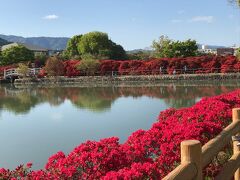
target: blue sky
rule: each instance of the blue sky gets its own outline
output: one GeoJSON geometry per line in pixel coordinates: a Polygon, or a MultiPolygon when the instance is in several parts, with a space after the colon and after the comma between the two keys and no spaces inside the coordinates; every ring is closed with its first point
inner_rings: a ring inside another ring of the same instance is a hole
{"type": "Polygon", "coordinates": [[[52,36],[56,37],[61,36],[70,37],[76,34],[80,34],[92,31],[100,31],[107,32],[112,40],[120,44],[127,50],[132,49],[149,47],[154,39],[156,39],[161,35],[166,35],[175,40],[185,40],[189,38],[197,40],[199,43],[217,45],[227,45],[240,44],[240,10],[228,4],[227,0],[129,0],[2,0],[0,8],[0,33],[10,35],[18,35],[26,37],[39,36],[52,36]]]}

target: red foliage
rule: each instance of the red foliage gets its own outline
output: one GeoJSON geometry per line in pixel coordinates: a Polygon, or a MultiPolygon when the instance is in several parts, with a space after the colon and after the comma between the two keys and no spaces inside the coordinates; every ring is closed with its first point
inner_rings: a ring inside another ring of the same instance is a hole
{"type": "Polygon", "coordinates": [[[38,75],[37,74],[38,78],[42,78],[46,76],[47,74],[45,70],[43,69],[41,69],[38,75]]]}
{"type": "Polygon", "coordinates": [[[123,61],[109,60],[104,60],[100,61],[100,66],[98,70],[101,75],[111,75],[113,71],[115,74],[124,75],[132,75],[137,74],[135,75],[158,74],[171,74],[175,71],[176,74],[187,73],[209,73],[213,72],[218,73],[223,72],[221,73],[235,72],[240,70],[240,63],[235,56],[202,56],[200,57],[176,58],[169,58],[153,59],[145,61],[141,60],[127,60],[123,61]]]}
{"type": "MultiPolygon", "coordinates": [[[[170,58],[152,59],[146,61],[142,60],[100,60],[100,65],[98,69],[95,73],[95,75],[112,75],[112,73],[120,75],[137,75],[160,74],[173,74],[174,72],[177,74],[187,73],[189,74],[196,73],[194,74],[201,73],[220,73],[240,72],[240,61],[234,56],[202,56],[200,57],[174,58],[170,58]]],[[[72,77],[86,75],[80,72],[76,67],[81,62],[78,60],[68,60],[64,62],[64,75],[68,77],[72,77]]],[[[6,66],[0,67],[0,73],[4,74],[3,73],[3,69],[15,67],[17,66],[13,65],[10,66],[6,66]]],[[[43,71],[38,77],[44,77],[45,73],[43,71]]]]}
{"type": "Polygon", "coordinates": [[[71,77],[75,76],[79,76],[80,75],[80,71],[78,70],[77,70],[76,66],[79,65],[80,61],[78,60],[67,60],[69,61],[64,61],[65,76],[71,77]]]}
{"type": "MultiPolygon", "coordinates": [[[[221,132],[231,121],[231,110],[235,107],[240,107],[240,89],[230,93],[208,98],[204,98],[193,106],[188,108],[182,108],[177,110],[171,108],[160,113],[158,120],[149,130],[139,130],[133,133],[124,144],[119,144],[118,139],[114,137],[101,140],[99,142],[93,141],[88,141],[75,148],[67,157],[62,151],[50,157],[44,169],[37,171],[29,171],[30,163],[27,167],[21,166],[15,170],[11,171],[6,169],[0,169],[0,179],[9,179],[19,177],[25,177],[29,179],[103,179],[107,180],[116,179],[142,179],[146,178],[153,179],[161,179],[177,166],[180,161],[180,142],[184,140],[193,139],[199,140],[204,144],[221,132]]],[[[205,175],[215,176],[219,168],[211,164],[205,171],[205,175]]]]}

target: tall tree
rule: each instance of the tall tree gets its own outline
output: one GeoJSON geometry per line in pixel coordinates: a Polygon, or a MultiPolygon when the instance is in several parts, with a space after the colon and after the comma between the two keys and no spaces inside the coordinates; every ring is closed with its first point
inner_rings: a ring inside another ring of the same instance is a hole
{"type": "Polygon", "coordinates": [[[238,48],[236,53],[236,57],[240,60],[240,48],[238,48]]]}
{"type": "Polygon", "coordinates": [[[110,57],[111,59],[122,60],[127,58],[126,52],[125,51],[123,47],[122,46],[115,43],[111,41],[110,43],[111,45],[111,52],[110,57]]]}
{"type": "Polygon", "coordinates": [[[94,32],[90,32],[86,34],[82,35],[77,35],[71,38],[68,42],[67,47],[63,55],[63,57],[68,59],[71,58],[75,58],[73,59],[79,58],[83,55],[88,54],[86,55],[91,55],[99,59],[125,59],[126,57],[126,53],[122,46],[117,44],[109,39],[108,34],[106,33],[96,31],[94,32]]]}
{"type": "MultiPolygon", "coordinates": [[[[82,54],[88,54],[88,53],[96,56],[104,52],[109,53],[106,51],[110,49],[109,39],[107,34],[106,33],[98,32],[91,32],[82,36],[81,40],[78,46],[79,52],[82,54]]],[[[108,55],[107,53],[106,55],[108,55]]]]}
{"type": "Polygon", "coordinates": [[[64,55],[66,58],[70,58],[77,57],[81,56],[81,53],[79,53],[78,48],[78,44],[81,40],[82,35],[76,35],[74,36],[68,41],[66,49],[64,53],[64,55]]]}
{"type": "Polygon", "coordinates": [[[155,39],[153,42],[152,47],[154,50],[154,56],[157,57],[170,57],[174,56],[172,54],[171,48],[172,50],[172,41],[166,36],[162,36],[164,35],[160,36],[158,40],[156,41],[155,39]]]}
{"type": "Polygon", "coordinates": [[[89,32],[91,33],[84,34],[81,39],[78,45],[78,49],[79,53],[83,55],[86,54],[90,54],[101,59],[107,59],[105,58],[116,59],[123,59],[126,57],[126,53],[122,46],[117,44],[110,40],[107,33],[99,32],[89,32]]]}
{"type": "Polygon", "coordinates": [[[19,64],[17,70],[19,74],[21,74],[22,77],[25,78],[29,72],[28,66],[26,64],[20,63],[19,64]]]}
{"type": "Polygon", "coordinates": [[[4,63],[1,62],[3,61],[2,52],[0,50],[0,65],[4,63]]]}
{"type": "Polygon", "coordinates": [[[100,64],[100,63],[96,57],[89,54],[86,54],[82,56],[82,59],[80,63],[77,67],[77,69],[86,74],[87,75],[94,75],[98,69],[98,68],[100,64]]]}
{"type": "Polygon", "coordinates": [[[44,68],[47,73],[48,76],[59,76],[64,74],[64,65],[62,61],[56,56],[48,58],[48,60],[47,60],[45,68],[44,68]]]}
{"type": "Polygon", "coordinates": [[[160,57],[166,57],[170,58],[175,57],[183,57],[196,56],[198,47],[195,40],[180,41],[175,41],[171,40],[166,36],[160,36],[159,40],[157,41],[154,40],[152,46],[154,50],[154,56],[159,58],[160,57]]]}
{"type": "Polygon", "coordinates": [[[29,50],[25,47],[21,45],[17,46],[14,46],[7,49],[3,51],[2,52],[2,59],[1,64],[5,65],[10,64],[22,62],[30,61],[34,60],[34,54],[33,52],[29,50]]]}

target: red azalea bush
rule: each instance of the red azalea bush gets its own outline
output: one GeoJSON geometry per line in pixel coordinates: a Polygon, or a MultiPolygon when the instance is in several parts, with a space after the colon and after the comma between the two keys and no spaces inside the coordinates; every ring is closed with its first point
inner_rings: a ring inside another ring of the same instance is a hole
{"type": "MultiPolygon", "coordinates": [[[[114,72],[114,75],[143,75],[166,74],[181,74],[186,73],[190,74],[195,73],[195,74],[200,73],[213,73],[211,72],[220,73],[226,73],[240,71],[240,61],[234,56],[202,56],[200,57],[174,58],[165,58],[145,60],[100,60],[100,65],[98,69],[95,73],[95,75],[112,75],[114,72]]],[[[68,77],[72,77],[85,75],[85,73],[81,73],[76,67],[82,62],[78,60],[68,60],[64,62],[64,75],[68,77]]],[[[3,73],[4,69],[10,68],[16,66],[4,66],[0,68],[0,73],[4,74],[3,73]]],[[[44,77],[45,72],[39,75],[39,77],[44,77]]]]}
{"type": "Polygon", "coordinates": [[[77,76],[81,75],[80,74],[79,70],[77,70],[77,65],[79,65],[80,61],[78,60],[67,60],[69,61],[64,61],[65,76],[70,77],[77,76]]]}
{"type": "MultiPolygon", "coordinates": [[[[119,61],[115,60],[100,60],[100,65],[95,75],[112,75],[112,73],[120,75],[140,75],[163,74],[173,74],[175,70],[175,74],[190,73],[212,73],[210,72],[221,73],[219,72],[225,73],[239,71],[240,69],[240,63],[235,56],[203,56],[199,57],[177,58],[171,58],[151,59],[146,61],[142,60],[123,60],[119,61]]],[[[65,66],[65,76],[71,77],[76,76],[82,75],[80,71],[75,67],[81,62],[77,60],[70,60],[64,62],[65,66]]]]}
{"type": "MultiPolygon", "coordinates": [[[[240,89],[230,93],[208,98],[204,98],[193,106],[188,108],[175,109],[171,108],[160,113],[158,120],[149,130],[139,130],[133,133],[124,144],[119,144],[118,139],[114,137],[105,139],[98,142],[94,141],[88,141],[80,145],[66,156],[62,151],[50,157],[44,169],[36,171],[30,171],[31,164],[26,167],[22,166],[12,171],[5,169],[0,169],[0,179],[7,179],[24,177],[30,179],[98,179],[113,180],[117,179],[121,180],[130,179],[161,179],[176,167],[180,162],[180,142],[184,140],[193,139],[199,140],[204,144],[221,132],[231,121],[231,114],[232,108],[240,107],[240,89]]],[[[220,167],[212,164],[204,171],[206,176],[214,176],[220,167]]]]}

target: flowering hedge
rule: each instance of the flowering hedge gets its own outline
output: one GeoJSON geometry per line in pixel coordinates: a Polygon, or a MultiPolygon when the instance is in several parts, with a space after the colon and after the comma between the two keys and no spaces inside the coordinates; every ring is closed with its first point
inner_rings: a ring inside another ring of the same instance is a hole
{"type": "MultiPolygon", "coordinates": [[[[184,73],[202,73],[219,72],[226,73],[235,71],[240,70],[240,61],[234,56],[203,56],[199,57],[177,58],[171,58],[153,59],[145,61],[141,60],[124,60],[120,61],[114,60],[101,60],[100,65],[95,75],[111,75],[112,71],[120,75],[127,75],[138,74],[142,75],[149,74],[173,74],[174,70],[175,70],[177,74],[184,73]]],[[[76,69],[76,65],[80,63],[80,61],[74,60],[70,60],[64,62],[66,66],[66,76],[71,76],[69,77],[80,75],[82,74],[76,69]]]]}
{"type": "MultiPolygon", "coordinates": [[[[144,60],[100,60],[100,65],[94,75],[112,75],[112,72],[119,75],[136,75],[159,74],[173,74],[175,70],[175,74],[188,73],[202,73],[219,72],[226,73],[236,71],[240,71],[240,61],[234,56],[203,56],[199,57],[175,58],[171,58],[151,59],[146,61],[144,60]]],[[[81,73],[76,67],[78,65],[82,62],[78,60],[64,60],[64,66],[65,76],[71,77],[85,75],[85,73],[81,73]]],[[[39,77],[44,77],[46,74],[44,70],[40,73],[39,77]]],[[[3,73],[3,69],[9,68],[8,67],[0,67],[0,73],[4,74],[3,73]]]]}
{"type": "MultiPolygon", "coordinates": [[[[15,170],[11,171],[4,168],[0,169],[0,179],[5,179],[25,177],[31,179],[99,179],[110,180],[117,179],[121,180],[128,179],[159,179],[164,177],[180,163],[180,142],[184,140],[193,139],[199,140],[204,144],[221,132],[223,128],[227,126],[231,121],[231,110],[235,107],[240,107],[240,89],[230,93],[208,98],[204,98],[193,106],[188,108],[175,109],[171,108],[160,113],[158,120],[149,130],[139,130],[133,133],[124,144],[119,144],[119,140],[116,136],[98,141],[88,141],[80,145],[66,156],[62,151],[50,157],[44,169],[35,171],[30,170],[32,164],[22,165],[15,170]]],[[[210,165],[205,175],[214,175],[219,168],[210,165]],[[212,172],[209,173],[209,168],[212,172]]]]}
{"type": "Polygon", "coordinates": [[[190,70],[194,69],[194,73],[200,73],[219,72],[223,72],[223,73],[232,71],[234,69],[240,69],[240,61],[238,61],[236,57],[232,56],[203,56],[201,57],[176,58],[170,58],[154,59],[146,61],[137,60],[133,61],[118,61],[118,62],[111,60],[106,60],[101,62],[101,66],[99,70],[101,74],[105,74],[109,71],[116,71],[120,74],[129,74],[133,73],[138,74],[156,74],[163,73],[168,74],[172,74],[175,69],[177,73],[193,73],[190,70]]]}
{"type": "Polygon", "coordinates": [[[67,60],[69,61],[65,61],[64,64],[65,71],[65,75],[69,77],[75,76],[79,76],[80,74],[79,70],[77,70],[76,66],[80,64],[80,61],[74,60],[67,60]]]}

